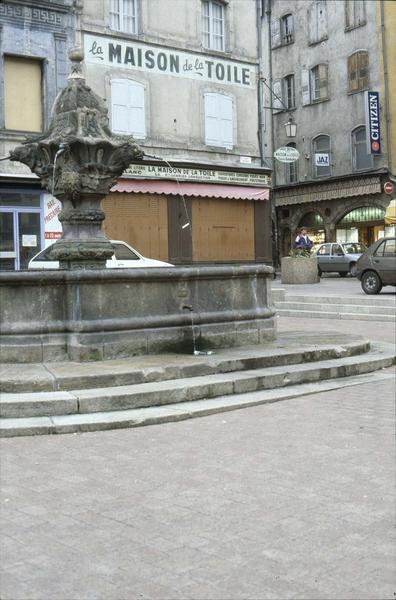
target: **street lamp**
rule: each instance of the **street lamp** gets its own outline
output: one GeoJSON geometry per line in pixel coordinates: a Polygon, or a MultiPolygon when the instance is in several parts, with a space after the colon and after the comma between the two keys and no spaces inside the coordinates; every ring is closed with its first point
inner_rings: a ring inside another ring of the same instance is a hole
{"type": "Polygon", "coordinates": [[[294,138],[296,137],[297,129],[297,124],[293,122],[291,115],[290,114],[288,121],[285,123],[286,135],[289,138],[294,138]]]}

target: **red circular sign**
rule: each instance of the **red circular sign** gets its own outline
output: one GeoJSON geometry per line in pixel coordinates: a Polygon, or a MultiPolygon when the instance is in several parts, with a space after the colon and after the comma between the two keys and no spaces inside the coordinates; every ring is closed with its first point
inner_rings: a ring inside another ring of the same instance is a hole
{"type": "Polygon", "coordinates": [[[373,141],[371,145],[373,151],[378,151],[380,146],[378,142],[374,141],[373,141]]]}
{"type": "Polygon", "coordinates": [[[390,182],[385,182],[384,185],[384,192],[388,194],[392,194],[393,193],[394,187],[392,183],[390,182]]]}

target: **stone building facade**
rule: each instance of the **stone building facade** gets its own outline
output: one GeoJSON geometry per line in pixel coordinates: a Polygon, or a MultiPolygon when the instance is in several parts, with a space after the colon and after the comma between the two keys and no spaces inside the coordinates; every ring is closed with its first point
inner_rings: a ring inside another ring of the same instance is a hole
{"type": "Polygon", "coordinates": [[[281,255],[288,255],[299,227],[306,226],[315,242],[328,241],[358,241],[369,245],[379,237],[395,231],[385,215],[393,196],[384,192],[384,184],[393,180],[395,173],[396,138],[394,133],[396,92],[394,78],[388,65],[392,51],[391,37],[394,33],[395,3],[360,0],[268,0],[266,4],[267,24],[264,34],[271,47],[272,93],[268,99],[273,112],[273,149],[287,146],[298,149],[299,159],[291,164],[274,161],[274,196],[277,213],[279,249],[281,255]],[[288,137],[285,125],[288,121],[297,125],[296,137],[288,137]],[[371,145],[366,143],[370,124],[372,134],[371,145]]]}
{"type": "MultiPolygon", "coordinates": [[[[68,70],[67,51],[74,43],[74,17],[72,0],[45,1],[7,0],[0,3],[0,158],[6,158],[11,150],[25,139],[26,135],[41,133],[48,125],[52,106],[59,91],[65,86],[68,70]]],[[[2,160],[0,164],[0,270],[10,270],[27,268],[28,260],[57,234],[51,227],[58,208],[55,199],[43,191],[29,169],[18,163],[2,160]]]]}
{"type": "Polygon", "coordinates": [[[263,126],[258,106],[261,3],[253,0],[130,0],[87,0],[82,3],[78,29],[84,49],[86,81],[107,103],[111,128],[116,133],[133,135],[146,154],[144,162],[132,164],[104,202],[106,235],[113,239],[124,239],[146,255],[175,263],[238,262],[271,261],[270,171],[264,165],[263,126]]]}

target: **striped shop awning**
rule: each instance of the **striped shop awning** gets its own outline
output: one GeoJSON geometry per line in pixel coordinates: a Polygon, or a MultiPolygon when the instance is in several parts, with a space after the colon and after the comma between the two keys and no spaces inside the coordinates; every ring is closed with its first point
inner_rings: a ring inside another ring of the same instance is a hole
{"type": "Polygon", "coordinates": [[[317,183],[309,185],[302,185],[291,188],[274,190],[275,206],[283,206],[304,203],[322,201],[341,198],[381,193],[381,182],[378,176],[344,181],[341,180],[329,182],[317,183]]]}

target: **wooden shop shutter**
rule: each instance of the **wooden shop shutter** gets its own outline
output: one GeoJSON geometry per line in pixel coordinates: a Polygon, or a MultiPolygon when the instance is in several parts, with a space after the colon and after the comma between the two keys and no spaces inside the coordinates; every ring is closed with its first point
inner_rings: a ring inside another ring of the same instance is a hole
{"type": "Polygon", "coordinates": [[[168,221],[167,196],[155,194],[111,193],[102,201],[102,207],[106,215],[104,226],[106,235],[109,239],[122,240],[128,243],[145,256],[156,259],[168,261],[168,221]]]}

